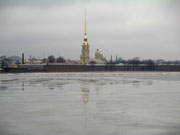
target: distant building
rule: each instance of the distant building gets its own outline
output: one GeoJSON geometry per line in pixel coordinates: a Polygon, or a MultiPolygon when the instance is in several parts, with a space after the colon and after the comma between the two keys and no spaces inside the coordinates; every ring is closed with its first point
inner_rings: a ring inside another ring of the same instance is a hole
{"type": "Polygon", "coordinates": [[[95,53],[95,59],[100,60],[104,60],[103,54],[101,49],[100,52],[98,48],[97,49],[95,53]]]}
{"type": "Polygon", "coordinates": [[[91,59],[90,62],[90,63],[99,64],[105,64],[106,62],[104,57],[103,56],[102,50],[99,51],[98,47],[95,53],[95,59],[91,59]]]}
{"type": "Polygon", "coordinates": [[[85,11],[85,27],[84,40],[82,44],[82,48],[80,58],[79,64],[88,64],[89,62],[90,57],[89,56],[89,45],[87,39],[86,23],[86,8],[85,11]]]}

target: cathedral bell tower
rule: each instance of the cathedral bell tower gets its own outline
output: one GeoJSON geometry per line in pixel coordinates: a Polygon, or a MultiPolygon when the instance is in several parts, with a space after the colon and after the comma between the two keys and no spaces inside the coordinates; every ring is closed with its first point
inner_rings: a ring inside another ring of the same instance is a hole
{"type": "Polygon", "coordinates": [[[84,40],[82,44],[82,48],[80,58],[79,64],[88,64],[89,62],[89,58],[90,60],[89,55],[89,45],[87,39],[86,23],[86,8],[85,10],[85,27],[84,40]]]}

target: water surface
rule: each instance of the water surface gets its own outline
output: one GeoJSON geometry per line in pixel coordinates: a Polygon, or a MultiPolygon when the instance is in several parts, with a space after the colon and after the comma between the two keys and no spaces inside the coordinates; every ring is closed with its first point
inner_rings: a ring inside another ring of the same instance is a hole
{"type": "Polygon", "coordinates": [[[98,73],[42,73],[0,74],[0,135],[133,135],[180,135],[180,73],[176,72],[114,72],[106,73],[100,72],[98,73]]]}

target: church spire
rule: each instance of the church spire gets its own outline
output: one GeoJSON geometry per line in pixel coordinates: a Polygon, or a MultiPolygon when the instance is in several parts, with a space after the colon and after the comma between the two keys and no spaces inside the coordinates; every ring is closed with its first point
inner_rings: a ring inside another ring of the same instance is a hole
{"type": "Polygon", "coordinates": [[[81,52],[80,59],[79,63],[82,64],[88,64],[90,59],[89,54],[89,45],[87,40],[87,36],[86,21],[86,7],[85,9],[85,23],[84,36],[84,40],[82,44],[82,48],[81,52]]]}
{"type": "Polygon", "coordinates": [[[85,36],[87,34],[86,27],[86,7],[85,10],[85,36]]]}
{"type": "Polygon", "coordinates": [[[86,7],[85,9],[85,27],[84,40],[83,44],[87,45],[88,44],[87,39],[87,34],[86,21],[86,7]]]}

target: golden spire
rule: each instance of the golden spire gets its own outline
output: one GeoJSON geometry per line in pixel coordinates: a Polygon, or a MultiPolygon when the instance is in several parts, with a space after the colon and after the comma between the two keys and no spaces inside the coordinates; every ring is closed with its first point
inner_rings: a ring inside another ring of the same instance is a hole
{"type": "Polygon", "coordinates": [[[86,7],[85,10],[85,35],[87,33],[86,28],[86,7]]]}
{"type": "Polygon", "coordinates": [[[86,7],[85,10],[85,30],[84,37],[84,41],[82,45],[88,45],[87,36],[86,21],[86,7]]]}

